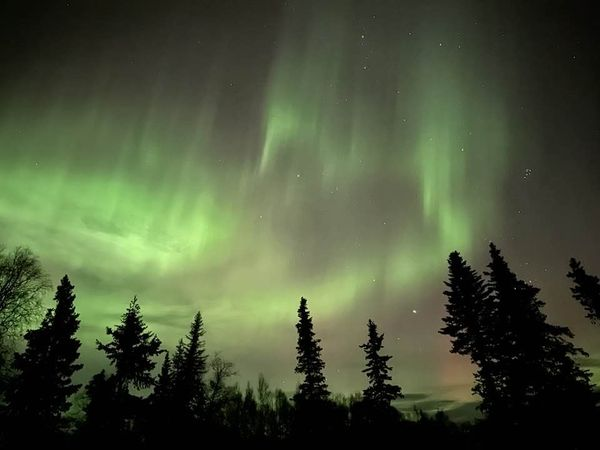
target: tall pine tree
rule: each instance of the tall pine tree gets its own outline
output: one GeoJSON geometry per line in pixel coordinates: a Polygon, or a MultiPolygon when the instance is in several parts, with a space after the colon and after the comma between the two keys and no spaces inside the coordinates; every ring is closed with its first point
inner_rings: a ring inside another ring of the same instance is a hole
{"type": "Polygon", "coordinates": [[[388,355],[380,355],[383,345],[384,334],[378,334],[377,325],[371,320],[368,321],[368,342],[359,346],[365,351],[366,367],[363,371],[367,376],[370,385],[363,392],[363,397],[368,401],[383,407],[389,407],[391,402],[396,399],[403,397],[401,389],[399,386],[389,383],[392,378],[390,374],[392,369],[387,363],[392,357],[388,355]]]}
{"type": "Polygon", "coordinates": [[[106,344],[97,341],[97,348],[105,352],[111,364],[115,366],[116,370],[115,376],[118,388],[127,392],[131,384],[136,388],[146,388],[152,385],[154,381],[152,374],[156,364],[153,358],[159,355],[161,342],[152,332],[147,331],[147,325],[144,323],[137,297],[134,297],[122,318],[121,323],[117,325],[115,329],[107,328],[106,332],[113,340],[106,344]]]}
{"type": "Polygon", "coordinates": [[[488,403],[497,404],[497,383],[495,379],[497,361],[492,356],[493,352],[491,334],[493,329],[494,305],[488,286],[481,276],[469,266],[459,253],[455,251],[450,254],[448,260],[448,281],[444,282],[447,288],[443,293],[448,299],[446,305],[447,315],[442,319],[445,324],[440,333],[451,337],[451,352],[470,356],[471,362],[478,367],[475,377],[474,393],[479,395],[483,399],[480,409],[484,412],[488,412],[488,403]]]}
{"type": "Polygon", "coordinates": [[[57,288],[54,298],[56,304],[54,308],[48,310],[39,328],[34,330],[29,330],[25,335],[27,346],[24,352],[15,355],[13,365],[17,374],[8,392],[9,412],[17,422],[25,423],[35,432],[54,429],[58,426],[62,415],[70,406],[69,397],[78,390],[79,386],[72,383],[72,375],[83,366],[76,363],[79,353],[80,342],[75,336],[79,326],[78,314],[75,312],[73,286],[65,274],[57,288]]]}
{"type": "Polygon", "coordinates": [[[495,403],[488,402],[487,408],[490,413],[495,412],[505,421],[521,423],[529,422],[533,416],[550,420],[549,411],[558,405],[569,410],[587,411],[593,402],[589,375],[574,362],[574,358],[586,354],[566,339],[574,337],[568,328],[547,323],[546,316],[541,310],[545,303],[538,298],[539,289],[516,277],[494,244],[490,244],[491,261],[488,267],[489,284],[494,297],[493,324],[489,339],[492,344],[487,350],[497,363],[493,370],[497,398],[493,399],[495,403]]]}
{"type": "Polygon", "coordinates": [[[307,300],[302,297],[298,311],[299,320],[296,327],[298,333],[297,350],[297,364],[294,372],[304,374],[304,381],[300,384],[296,400],[319,401],[327,399],[330,395],[323,372],[325,364],[321,358],[321,352],[320,339],[315,338],[315,334],[313,330],[313,322],[307,307],[307,300]]]}
{"type": "Polygon", "coordinates": [[[207,356],[205,353],[205,342],[202,338],[205,333],[201,312],[197,312],[191,325],[190,330],[185,341],[180,341],[177,347],[173,360],[173,394],[175,405],[184,411],[196,415],[201,414],[205,405],[206,395],[206,388],[204,378],[207,371],[207,356]]]}
{"type": "Polygon", "coordinates": [[[574,298],[584,307],[587,312],[586,316],[592,323],[600,325],[600,279],[596,276],[588,274],[580,262],[574,258],[570,258],[570,272],[566,275],[573,280],[574,285],[571,289],[574,298]]]}
{"type": "MultiPolygon", "coordinates": [[[[448,299],[446,306],[447,316],[442,319],[446,325],[439,332],[452,337],[452,345],[451,352],[463,355],[471,355],[478,350],[485,340],[486,319],[490,313],[489,309],[490,305],[489,293],[485,283],[481,276],[467,264],[458,252],[452,252],[448,259],[449,280],[444,284],[448,287],[443,293],[448,299]]],[[[477,356],[473,356],[476,361],[477,356]]]]}
{"type": "Polygon", "coordinates": [[[487,283],[465,263],[458,253],[451,253],[449,260],[449,280],[446,284],[448,288],[444,293],[448,298],[446,325],[440,332],[452,337],[452,352],[469,355],[473,363],[478,366],[474,391],[483,398],[480,408],[487,417],[498,423],[525,425],[534,430],[533,423],[550,425],[558,416],[552,412],[557,408],[577,412],[569,414],[574,426],[579,412],[584,415],[594,409],[589,374],[576,364],[575,358],[586,354],[567,340],[573,336],[569,329],[547,323],[546,316],[542,311],[544,304],[538,297],[539,289],[517,278],[494,244],[490,244],[491,261],[485,274],[488,278],[487,283]]]}

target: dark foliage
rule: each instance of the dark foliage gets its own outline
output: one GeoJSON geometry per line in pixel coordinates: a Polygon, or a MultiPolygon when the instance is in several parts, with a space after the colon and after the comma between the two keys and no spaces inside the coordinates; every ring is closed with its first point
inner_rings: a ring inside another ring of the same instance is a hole
{"type": "Polygon", "coordinates": [[[134,297],[122,318],[121,322],[115,329],[107,328],[106,332],[113,340],[106,344],[97,341],[98,349],[104,351],[111,364],[115,366],[116,371],[115,378],[118,388],[127,391],[130,385],[138,389],[145,388],[153,385],[154,381],[152,372],[156,364],[153,359],[160,354],[160,340],[151,332],[147,331],[147,326],[143,321],[137,297],[134,297]]]}
{"type": "Polygon", "coordinates": [[[296,326],[298,335],[297,348],[297,364],[294,372],[304,375],[304,380],[299,386],[296,396],[298,401],[307,402],[313,401],[318,402],[326,400],[329,395],[328,387],[323,372],[325,364],[321,358],[321,352],[320,339],[317,339],[313,330],[313,323],[307,305],[307,299],[301,298],[298,314],[299,320],[296,326]]]}
{"type": "Polygon", "coordinates": [[[584,307],[587,312],[586,317],[593,323],[600,325],[600,279],[596,276],[588,274],[585,270],[580,261],[570,258],[570,272],[566,275],[573,280],[574,285],[571,289],[574,298],[584,307]]]}
{"type": "Polygon", "coordinates": [[[363,396],[365,400],[378,406],[389,407],[392,401],[403,396],[400,387],[389,382],[392,378],[390,374],[392,369],[387,363],[392,357],[388,355],[380,355],[380,352],[383,348],[383,334],[378,334],[376,325],[373,321],[369,320],[368,325],[368,341],[360,346],[365,351],[366,367],[362,372],[366,373],[370,385],[363,391],[363,396]]]}
{"type": "Polygon", "coordinates": [[[34,428],[36,432],[45,435],[53,434],[61,428],[61,416],[70,406],[69,397],[79,389],[79,385],[74,385],[71,380],[74,373],[82,367],[77,361],[80,342],[75,336],[79,326],[78,314],[75,312],[73,288],[66,274],[57,288],[54,298],[56,304],[54,308],[48,310],[39,328],[27,332],[24,337],[27,344],[25,352],[16,354],[13,361],[14,376],[7,389],[8,415],[14,431],[22,430],[25,426],[34,428]]]}
{"type": "Polygon", "coordinates": [[[173,400],[176,408],[183,414],[199,419],[205,409],[206,395],[206,387],[204,377],[207,371],[207,356],[205,352],[205,343],[203,339],[205,332],[201,313],[197,312],[195,316],[186,339],[179,342],[173,360],[172,378],[173,382],[173,400]]]}
{"type": "Polygon", "coordinates": [[[575,434],[582,432],[586,424],[595,413],[595,402],[589,374],[576,364],[575,359],[586,354],[568,340],[574,336],[568,328],[549,324],[541,308],[545,305],[538,297],[539,289],[517,278],[495,246],[490,244],[491,261],[488,266],[486,284],[456,253],[450,254],[448,291],[444,292],[448,298],[446,324],[441,332],[452,337],[452,352],[469,355],[477,367],[474,391],[482,398],[481,409],[489,420],[500,428],[515,427],[521,434],[538,435],[543,429],[546,436],[553,436],[555,430],[566,429],[575,434]],[[571,411],[568,418],[558,416],[557,411],[571,411]]]}

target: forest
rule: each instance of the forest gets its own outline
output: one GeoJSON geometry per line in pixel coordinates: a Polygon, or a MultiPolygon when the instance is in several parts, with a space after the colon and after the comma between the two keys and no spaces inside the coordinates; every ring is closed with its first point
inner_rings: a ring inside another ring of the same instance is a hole
{"type": "MultiPolygon", "coordinates": [[[[189,331],[172,350],[164,348],[158,336],[145,324],[140,301],[134,297],[118,322],[96,341],[97,349],[106,356],[106,367],[84,385],[74,384],[73,375],[81,369],[75,287],[66,274],[55,289],[53,306],[42,312],[42,301],[52,286],[37,256],[26,247],[0,251],[0,448],[24,448],[34,445],[68,448],[162,448],[168,445],[256,444],[261,445],[342,445],[384,443],[450,448],[503,448],[507,445],[543,445],[559,448],[587,448],[600,421],[598,389],[591,381],[591,373],[579,365],[588,354],[573,343],[573,333],[566,327],[549,323],[537,287],[517,277],[497,247],[490,242],[488,267],[480,274],[456,251],[448,256],[448,273],[444,293],[446,313],[436,331],[449,337],[449,351],[468,358],[475,368],[472,390],[480,399],[481,418],[468,423],[453,423],[442,410],[432,415],[417,410],[417,419],[404,417],[393,403],[404,395],[401,387],[392,383],[391,356],[384,351],[384,334],[373,321],[365,317],[364,360],[365,389],[359,394],[347,396],[331,393],[325,376],[321,345],[306,298],[300,298],[296,327],[297,337],[295,372],[302,377],[294,393],[272,388],[261,374],[256,388],[231,383],[236,366],[217,354],[210,358],[205,347],[205,327],[200,310],[191,318],[189,331]],[[75,409],[74,397],[82,399],[75,409]]],[[[588,273],[580,261],[572,258],[569,263],[572,296],[592,323],[600,324],[600,278],[588,273]]]]}

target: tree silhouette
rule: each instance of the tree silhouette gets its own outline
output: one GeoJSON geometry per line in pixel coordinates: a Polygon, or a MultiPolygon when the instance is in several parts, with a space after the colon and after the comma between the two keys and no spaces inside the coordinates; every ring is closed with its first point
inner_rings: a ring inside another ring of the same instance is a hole
{"type": "Polygon", "coordinates": [[[208,407],[215,415],[220,413],[224,404],[228,397],[229,391],[227,384],[227,380],[236,374],[233,363],[222,358],[217,352],[210,361],[211,377],[208,384],[208,407]]]}
{"type": "Polygon", "coordinates": [[[574,285],[571,289],[574,298],[584,307],[587,312],[586,316],[592,323],[600,325],[600,279],[596,276],[587,274],[580,261],[574,258],[570,258],[570,272],[566,275],[573,280],[574,285]]]}
{"type": "Polygon", "coordinates": [[[541,310],[545,303],[538,298],[539,289],[517,278],[494,244],[490,244],[491,261],[485,274],[489,278],[487,283],[455,252],[449,256],[449,280],[444,294],[448,297],[446,325],[440,332],[452,338],[452,352],[470,356],[473,363],[477,365],[474,390],[483,399],[479,409],[495,424],[520,426],[532,436],[538,435],[545,426],[547,436],[562,423],[564,429],[574,430],[586,421],[585,415],[593,415],[593,400],[589,374],[578,366],[574,359],[586,354],[567,340],[574,337],[569,329],[547,323],[546,316],[541,310]],[[568,419],[556,417],[556,410],[571,411],[568,419]]]}
{"type": "Polygon", "coordinates": [[[79,327],[78,315],[75,311],[73,287],[65,274],[57,288],[54,298],[56,304],[54,308],[48,310],[39,328],[28,331],[25,335],[27,346],[23,353],[16,354],[13,363],[17,375],[12,382],[7,395],[10,414],[18,423],[25,424],[37,432],[57,429],[62,415],[70,406],[68,399],[80,386],[72,384],[72,375],[83,366],[75,363],[79,356],[80,341],[74,336],[79,327]]]}
{"type": "Polygon", "coordinates": [[[298,311],[299,320],[296,326],[298,334],[297,348],[297,364],[294,372],[304,374],[304,381],[299,385],[298,392],[296,396],[297,400],[324,400],[328,398],[329,393],[325,378],[323,371],[325,364],[321,358],[321,354],[320,339],[315,338],[313,327],[312,319],[307,307],[307,300],[302,297],[298,311]]]}
{"type": "Polygon", "coordinates": [[[16,337],[31,321],[41,310],[41,296],[51,288],[51,284],[47,276],[44,272],[38,259],[28,248],[18,247],[12,252],[7,254],[4,247],[0,246],[0,344],[4,344],[4,339],[16,337]]]}
{"type": "Polygon", "coordinates": [[[115,329],[107,328],[106,333],[112,337],[112,341],[106,344],[97,341],[97,348],[105,352],[110,364],[115,366],[117,386],[120,390],[128,391],[130,384],[139,389],[151,386],[154,381],[152,374],[156,364],[153,358],[159,355],[161,342],[152,332],[147,331],[147,326],[143,321],[137,297],[134,297],[123,316],[121,322],[115,329]]]}
{"type": "Polygon", "coordinates": [[[153,392],[149,398],[150,406],[146,417],[147,421],[144,424],[144,436],[148,442],[153,442],[153,448],[160,448],[165,446],[174,444],[173,440],[178,434],[178,421],[177,412],[174,407],[173,390],[173,367],[169,352],[165,352],[165,356],[158,376],[155,383],[153,392]]]}
{"type": "Polygon", "coordinates": [[[205,350],[205,343],[202,337],[205,333],[201,312],[197,312],[191,325],[190,330],[185,341],[181,340],[178,345],[173,360],[173,391],[174,401],[177,407],[183,411],[195,415],[201,414],[205,405],[206,397],[206,388],[204,379],[207,369],[205,350]]]}
{"type": "Polygon", "coordinates": [[[392,356],[379,354],[383,348],[383,341],[384,335],[378,333],[376,324],[372,320],[368,320],[368,341],[359,347],[365,351],[366,367],[361,371],[367,375],[368,387],[364,389],[362,397],[349,402],[351,417],[351,429],[355,437],[373,439],[386,439],[390,438],[401,416],[398,410],[390,405],[392,401],[403,396],[400,387],[389,382],[392,378],[390,374],[392,370],[388,363],[392,356]]]}
{"type": "Polygon", "coordinates": [[[291,431],[294,412],[293,407],[287,395],[280,389],[276,389],[274,395],[274,410],[277,427],[274,438],[282,440],[288,437],[291,431]]]}
{"type": "Polygon", "coordinates": [[[123,408],[126,403],[126,395],[117,387],[117,380],[115,376],[107,376],[104,369],[101,372],[93,376],[92,380],[86,385],[85,390],[87,396],[88,402],[85,408],[86,418],[82,431],[89,437],[91,441],[97,443],[99,439],[108,443],[114,436],[125,432],[125,425],[123,408]]]}
{"type": "Polygon", "coordinates": [[[172,367],[169,352],[165,352],[165,356],[162,364],[160,373],[154,386],[153,397],[154,402],[161,404],[170,401],[172,397],[172,386],[173,378],[172,367]]]}
{"type": "Polygon", "coordinates": [[[448,299],[446,305],[447,315],[442,319],[445,324],[440,333],[451,337],[451,352],[470,356],[472,363],[479,367],[475,375],[475,384],[472,390],[483,399],[480,409],[485,413],[489,413],[489,404],[498,404],[498,390],[499,384],[496,379],[498,361],[493,356],[493,334],[495,311],[495,304],[489,288],[481,276],[469,266],[457,251],[450,253],[448,260],[448,281],[443,282],[447,288],[443,293],[448,299]]]}
{"type": "Polygon", "coordinates": [[[368,342],[359,346],[365,351],[366,367],[363,371],[367,376],[370,385],[363,392],[364,399],[378,406],[386,407],[390,406],[391,401],[403,397],[401,387],[387,382],[393,378],[389,374],[392,369],[387,362],[393,357],[386,355],[380,355],[383,345],[384,334],[378,334],[377,330],[377,326],[372,320],[368,320],[368,342]]]}
{"type": "MultiPolygon", "coordinates": [[[[13,358],[12,370],[15,374],[8,386],[5,405],[0,397],[0,449],[36,443],[67,448],[122,446],[126,448],[155,448],[184,445],[197,436],[218,440],[225,446],[245,441],[261,445],[277,441],[292,443],[389,442],[394,436],[420,440],[428,446],[444,445],[450,448],[503,448],[511,442],[505,437],[518,435],[522,445],[583,448],[590,429],[596,425],[599,411],[588,373],[579,367],[575,358],[588,355],[569,341],[573,336],[569,328],[548,324],[538,289],[518,278],[496,247],[490,243],[490,260],[483,278],[469,266],[457,251],[449,254],[446,288],[446,316],[440,333],[451,337],[451,352],[469,356],[476,367],[474,392],[482,397],[481,409],[486,419],[470,425],[455,425],[443,411],[431,416],[419,411],[416,421],[405,421],[391,402],[403,394],[400,387],[391,383],[390,355],[383,355],[383,335],[372,320],[368,321],[368,341],[359,347],[365,352],[368,387],[354,397],[331,396],[325,379],[320,340],[316,338],[306,299],[301,297],[296,328],[298,335],[296,372],[304,376],[292,401],[282,390],[272,391],[262,374],[255,392],[249,382],[245,393],[226,382],[234,374],[233,365],[216,354],[211,360],[208,380],[203,321],[199,311],[194,317],[188,334],[178,344],[172,356],[167,352],[154,383],[155,357],[161,353],[159,339],[146,328],[135,296],[114,330],[106,329],[112,340],[105,344],[97,342],[98,349],[104,351],[115,370],[110,376],[103,370],[92,378],[80,395],[81,401],[68,411],[70,397],[78,388],[70,379],[82,365],[76,364],[80,344],[75,335],[80,324],[74,306],[73,286],[65,275],[55,293],[55,306],[47,311],[39,328],[25,333],[25,350],[13,358]],[[130,393],[130,389],[144,389],[155,385],[151,396],[130,393]]],[[[574,280],[573,295],[587,309],[590,318],[595,322],[600,279],[587,274],[579,261],[572,259],[568,276],[574,280]]]]}
{"type": "Polygon", "coordinates": [[[452,337],[452,345],[451,352],[463,355],[471,355],[481,349],[485,336],[485,322],[490,314],[489,307],[490,301],[489,292],[484,281],[480,275],[467,264],[458,252],[452,252],[448,258],[449,280],[444,282],[448,289],[443,292],[448,299],[446,306],[447,316],[442,319],[446,325],[439,333],[452,337]]]}
{"type": "Polygon", "coordinates": [[[258,406],[253,389],[249,382],[248,382],[244,393],[242,405],[242,420],[244,421],[244,425],[242,428],[242,437],[246,439],[251,439],[257,436],[257,432],[256,432],[258,421],[258,406]]]}
{"type": "Polygon", "coordinates": [[[574,337],[568,328],[549,324],[541,310],[545,303],[537,298],[539,289],[517,278],[494,244],[490,244],[491,261],[487,271],[494,300],[493,320],[494,326],[488,339],[494,344],[487,349],[497,362],[492,375],[499,395],[495,398],[484,398],[484,410],[508,422],[519,423],[529,423],[532,416],[551,424],[550,408],[560,405],[564,408],[587,412],[592,401],[589,374],[578,367],[572,358],[586,354],[566,339],[574,337]]]}

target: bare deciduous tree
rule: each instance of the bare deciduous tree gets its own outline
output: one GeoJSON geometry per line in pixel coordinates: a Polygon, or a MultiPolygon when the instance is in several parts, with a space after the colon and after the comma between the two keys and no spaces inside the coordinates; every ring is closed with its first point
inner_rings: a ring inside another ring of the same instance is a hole
{"type": "Polygon", "coordinates": [[[7,252],[5,248],[0,246],[0,340],[13,337],[19,334],[41,311],[41,297],[51,286],[49,279],[43,270],[37,257],[28,248],[18,247],[12,252],[7,252]]]}

